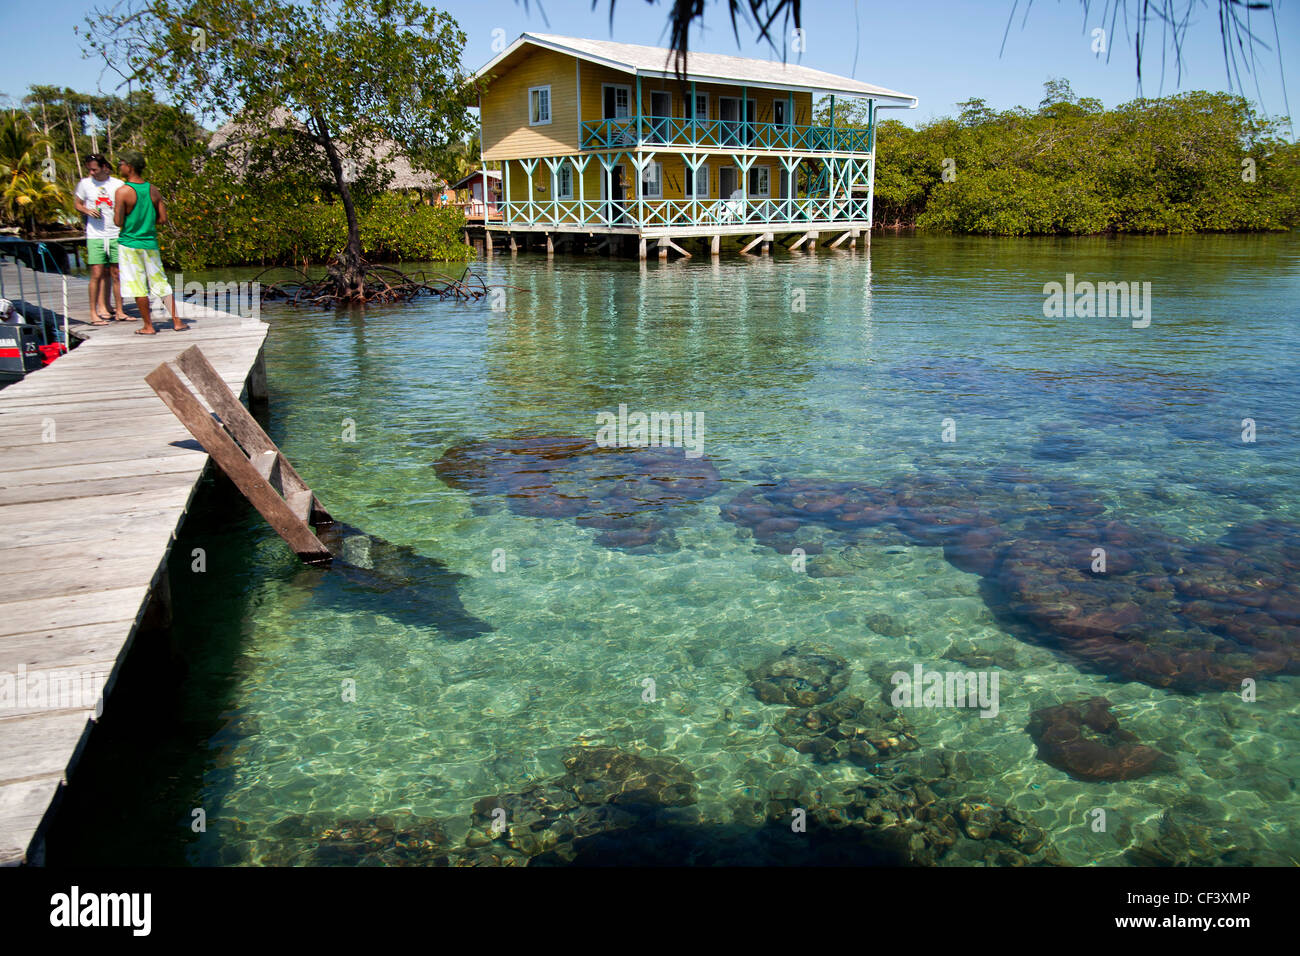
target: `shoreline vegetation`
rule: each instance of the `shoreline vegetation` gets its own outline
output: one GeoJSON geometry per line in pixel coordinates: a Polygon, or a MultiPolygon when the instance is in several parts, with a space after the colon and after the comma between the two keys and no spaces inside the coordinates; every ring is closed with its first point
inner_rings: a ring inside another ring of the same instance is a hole
{"type": "MultiPolygon", "coordinates": [[[[1300,227],[1300,145],[1282,138],[1286,120],[1261,117],[1243,96],[1195,91],[1156,99],[1139,99],[1108,110],[1096,99],[1078,98],[1065,80],[1048,80],[1039,107],[995,111],[979,98],[958,104],[959,115],[930,120],[913,129],[894,119],[878,124],[874,214],[876,229],[993,236],[1061,236],[1285,231],[1300,227]]],[[[192,114],[139,91],[125,98],[88,95],[52,87],[33,87],[21,108],[0,119],[0,165],[5,187],[0,217],[30,235],[80,228],[70,203],[82,158],[101,147],[96,122],[109,126],[108,149],[139,148],[150,157],[149,177],[169,196],[170,221],[159,230],[167,267],[193,270],[242,265],[320,266],[338,250],[349,232],[343,202],[290,131],[269,129],[234,165],[192,114]],[[53,184],[40,177],[50,157],[57,177],[53,184]]],[[[380,163],[362,165],[350,187],[358,215],[362,252],[369,261],[463,261],[474,256],[462,237],[466,222],[460,207],[435,205],[427,191],[390,189],[391,175],[380,163]]],[[[433,156],[411,157],[447,180],[471,166],[478,144],[471,138],[433,156]]],[[[836,127],[866,126],[865,108],[840,102],[834,111],[836,127]]],[[[829,101],[817,105],[815,122],[830,124],[829,101]]]]}
{"type": "MultiPolygon", "coordinates": [[[[932,120],[913,129],[894,119],[878,126],[874,212],[875,228],[910,227],[929,232],[1004,236],[1286,231],[1300,226],[1300,146],[1281,137],[1288,121],[1260,116],[1244,97],[1224,93],[1190,92],[1154,99],[1138,99],[1107,111],[1098,100],[1076,97],[1066,80],[1048,80],[1038,108],[995,111],[979,98],[959,103],[959,115],[932,120]]],[[[857,126],[853,113],[837,107],[836,125],[857,126]]]]}

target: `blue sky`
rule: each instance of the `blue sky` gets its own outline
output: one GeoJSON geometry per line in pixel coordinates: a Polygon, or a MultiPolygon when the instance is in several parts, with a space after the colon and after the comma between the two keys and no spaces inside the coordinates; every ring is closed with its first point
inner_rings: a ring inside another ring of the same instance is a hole
{"type": "MultiPolygon", "coordinates": [[[[1092,0],[1092,18],[1085,20],[1080,0],[1036,0],[1022,26],[1023,0],[1007,37],[1005,51],[999,56],[1013,0],[910,0],[904,3],[869,0],[805,0],[806,52],[798,60],[808,66],[859,78],[920,97],[917,111],[892,114],[911,123],[956,112],[953,104],[973,96],[983,97],[995,108],[1038,104],[1044,80],[1051,76],[1067,78],[1079,95],[1096,97],[1109,107],[1133,98],[1137,90],[1131,39],[1120,27],[1109,41],[1111,61],[1093,54],[1093,28],[1108,26],[1100,22],[1101,0],[1092,0]]],[[[493,30],[501,29],[509,39],[529,30],[666,46],[666,0],[652,7],[642,0],[618,0],[611,29],[607,0],[600,0],[594,13],[589,0],[447,0],[433,4],[455,16],[468,36],[464,65],[474,70],[492,57],[493,30]]],[[[0,93],[19,99],[34,82],[94,90],[101,82],[100,63],[84,60],[73,26],[82,24],[92,5],[82,0],[43,0],[37,4],[6,0],[0,42],[0,93]]],[[[1169,64],[1163,87],[1165,93],[1194,89],[1226,90],[1228,86],[1213,3],[1198,9],[1184,54],[1181,83],[1169,64]]],[[[706,15],[706,32],[694,41],[699,50],[769,58],[772,52],[754,41],[753,30],[742,27],[739,48],[732,33],[723,0],[713,0],[706,15]]],[[[1293,113],[1300,106],[1300,0],[1278,0],[1277,20],[1293,113]]],[[[1286,112],[1277,51],[1265,52],[1256,77],[1245,77],[1247,95],[1275,116],[1286,112]]],[[[1160,94],[1158,43],[1149,45],[1143,90],[1148,96],[1160,94]]],[[[1252,24],[1273,45],[1272,20],[1262,18],[1252,24]]]]}

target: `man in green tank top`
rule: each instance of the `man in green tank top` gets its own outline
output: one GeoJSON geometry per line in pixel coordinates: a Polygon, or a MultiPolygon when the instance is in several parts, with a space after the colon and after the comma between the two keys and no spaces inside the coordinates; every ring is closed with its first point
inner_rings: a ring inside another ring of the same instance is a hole
{"type": "Polygon", "coordinates": [[[162,265],[155,227],[167,222],[166,209],[158,189],[142,179],[146,161],[138,151],[127,151],[119,161],[119,173],[125,184],[115,193],[114,218],[120,230],[118,238],[120,279],[122,295],[135,297],[142,319],[142,327],[135,334],[148,335],[157,334],[150,317],[150,295],[162,297],[171,316],[174,331],[185,331],[189,328],[177,317],[173,290],[168,282],[162,265]]]}

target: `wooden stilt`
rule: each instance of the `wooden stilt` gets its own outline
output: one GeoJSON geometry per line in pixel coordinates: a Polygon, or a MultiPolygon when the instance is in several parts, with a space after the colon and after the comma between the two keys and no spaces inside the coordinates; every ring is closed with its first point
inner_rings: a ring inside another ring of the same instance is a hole
{"type": "Polygon", "coordinates": [[[260,350],[250,371],[247,384],[248,394],[250,402],[266,403],[269,397],[267,385],[264,346],[260,350]]]}
{"type": "Polygon", "coordinates": [[[712,256],[716,256],[720,255],[720,246],[721,236],[716,234],[710,237],[710,252],[712,256]]]}
{"type": "Polygon", "coordinates": [[[806,242],[810,243],[810,246],[814,246],[818,236],[818,232],[808,231],[803,234],[793,243],[787,247],[790,251],[794,251],[806,242]]]}

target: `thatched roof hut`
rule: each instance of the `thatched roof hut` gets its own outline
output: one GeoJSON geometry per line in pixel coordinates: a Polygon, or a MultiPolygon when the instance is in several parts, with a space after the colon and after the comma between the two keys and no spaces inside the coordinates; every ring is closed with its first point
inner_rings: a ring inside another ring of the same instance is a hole
{"type": "MultiPolygon", "coordinates": [[[[359,168],[364,168],[372,162],[392,176],[388,188],[392,190],[419,190],[436,191],[445,187],[445,181],[433,173],[416,167],[392,140],[383,140],[375,144],[356,146],[341,138],[336,142],[345,161],[349,159],[359,168]]],[[[209,154],[224,153],[229,167],[242,178],[247,175],[252,146],[264,139],[267,125],[273,128],[306,131],[306,126],[284,107],[278,107],[268,116],[266,124],[250,124],[235,117],[222,126],[211,136],[208,145],[209,154]]]]}

